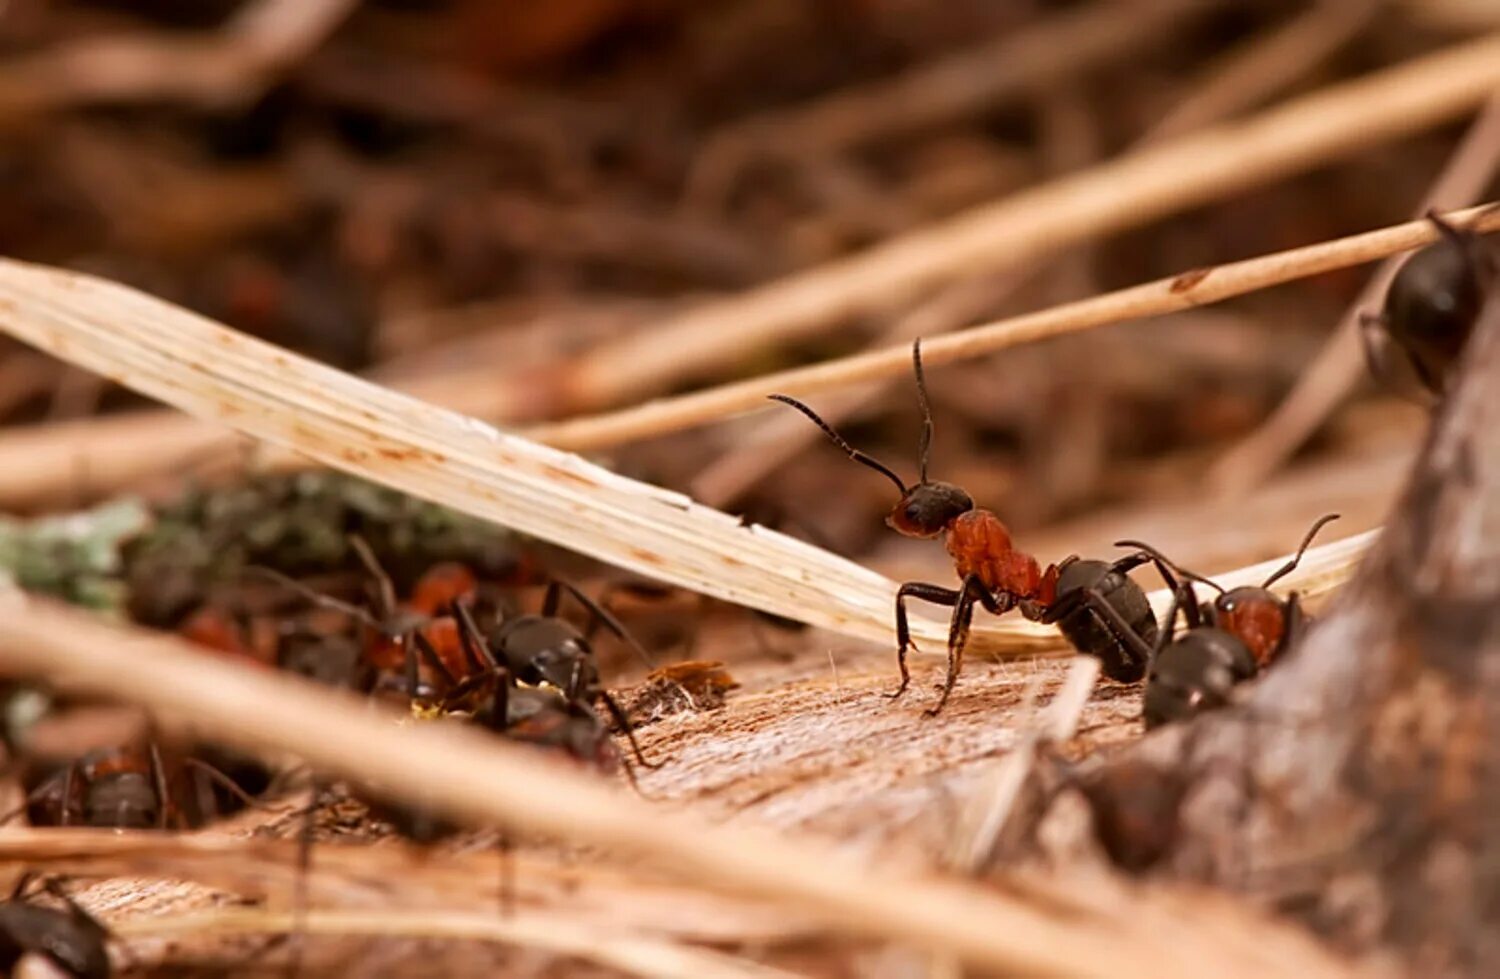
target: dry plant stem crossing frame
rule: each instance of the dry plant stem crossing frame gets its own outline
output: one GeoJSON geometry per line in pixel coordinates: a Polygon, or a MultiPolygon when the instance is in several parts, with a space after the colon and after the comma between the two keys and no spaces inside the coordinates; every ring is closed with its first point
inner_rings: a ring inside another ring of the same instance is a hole
{"type": "Polygon", "coordinates": [[[1013,264],[1231,194],[1458,115],[1487,99],[1500,85],[1500,37],[1497,33],[1297,98],[1250,117],[1158,144],[908,233],[857,254],[696,309],[593,351],[568,369],[559,401],[563,409],[584,410],[640,398],[704,371],[733,364],[749,350],[815,333],[844,317],[885,309],[942,283],[1013,264]]]}
{"type": "MultiPolygon", "coordinates": [[[[923,343],[923,363],[930,368],[1033,341],[1127,321],[1208,305],[1264,288],[1374,260],[1436,241],[1437,233],[1425,219],[1246,260],[1182,273],[1168,278],[927,339],[923,343]]],[[[749,410],[765,410],[765,396],[777,392],[801,397],[829,388],[906,374],[910,369],[910,346],[903,343],[840,359],[771,374],[616,411],[522,430],[527,436],[558,447],[581,451],[681,430],[749,410]]],[[[1449,220],[1483,233],[1500,230],[1500,204],[1489,204],[1447,214],[1449,220]]]]}
{"type": "Polygon", "coordinates": [[[394,712],[381,717],[363,700],[295,678],[204,656],[183,640],[105,624],[84,612],[10,593],[0,598],[0,664],[13,673],[38,677],[72,689],[117,697],[181,720],[216,741],[261,752],[290,752],[334,776],[383,784],[468,822],[554,836],[648,859],[653,865],[712,889],[781,902],[838,931],[885,941],[905,941],[982,966],[1026,975],[1188,978],[1210,971],[1221,976],[1347,975],[1313,947],[1267,922],[1254,932],[1258,940],[1226,956],[1221,943],[1159,942],[1159,930],[1139,926],[1131,915],[1089,917],[1050,903],[1035,906],[964,881],[870,869],[842,852],[740,827],[717,825],[651,804],[478,731],[393,724],[394,712]]]}
{"type": "MultiPolygon", "coordinates": [[[[617,475],[581,459],[326,367],[124,286],[82,274],[0,260],[0,329],[74,364],[201,417],[211,418],[334,467],[670,583],[862,639],[892,642],[895,584],[874,572],[808,544],[695,503],[684,496],[617,475]]],[[[970,641],[976,652],[1018,653],[1057,646],[1052,628],[1006,618],[975,630],[970,641]]],[[[913,617],[913,635],[936,650],[946,646],[947,620],[913,617]]]]}
{"type": "Polygon", "coordinates": [[[556,915],[521,913],[499,918],[492,914],[438,910],[284,912],[246,909],[223,909],[215,911],[131,920],[111,927],[116,937],[181,937],[202,934],[236,934],[297,933],[327,935],[464,939],[511,944],[593,962],[652,979],[798,979],[795,974],[716,951],[638,935],[579,928],[577,923],[556,915]]]}

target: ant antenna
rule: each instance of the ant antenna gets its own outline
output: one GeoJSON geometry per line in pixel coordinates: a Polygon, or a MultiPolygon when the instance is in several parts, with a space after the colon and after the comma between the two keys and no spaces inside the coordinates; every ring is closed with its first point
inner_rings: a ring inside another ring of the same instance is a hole
{"type": "Polygon", "coordinates": [[[1167,558],[1158,550],[1152,546],[1143,542],[1131,539],[1115,541],[1114,546],[1126,548],[1133,548],[1143,552],[1156,562],[1167,567],[1183,578],[1195,582],[1206,585],[1214,589],[1220,594],[1226,594],[1226,589],[1213,580],[1184,568],[1167,558]]]}
{"type": "Polygon", "coordinates": [[[350,533],[347,538],[349,544],[366,570],[376,581],[380,605],[379,614],[385,617],[393,616],[397,607],[394,585],[369,544],[361,535],[350,533]]]}
{"type": "Polygon", "coordinates": [[[1269,588],[1272,583],[1296,569],[1314,538],[1323,526],[1339,518],[1340,514],[1332,513],[1319,518],[1311,527],[1306,534],[1294,556],[1283,566],[1266,579],[1261,588],[1269,588]]]}
{"type": "Polygon", "coordinates": [[[796,399],[780,394],[771,394],[769,399],[781,402],[795,408],[807,417],[815,424],[840,448],[853,460],[869,467],[883,474],[895,484],[904,497],[908,489],[901,479],[889,468],[863,452],[855,449],[807,405],[796,399]]]}
{"type": "Polygon", "coordinates": [[[919,443],[919,484],[927,484],[927,479],[930,450],[934,429],[925,382],[925,378],[921,358],[921,339],[917,338],[913,344],[913,364],[918,396],[923,418],[923,427],[919,443]]]}
{"type": "Polygon", "coordinates": [[[245,573],[252,574],[265,578],[293,591],[314,604],[341,612],[383,634],[387,632],[387,628],[367,611],[360,607],[314,590],[301,582],[274,569],[258,565],[251,565],[244,569],[245,573]]]}

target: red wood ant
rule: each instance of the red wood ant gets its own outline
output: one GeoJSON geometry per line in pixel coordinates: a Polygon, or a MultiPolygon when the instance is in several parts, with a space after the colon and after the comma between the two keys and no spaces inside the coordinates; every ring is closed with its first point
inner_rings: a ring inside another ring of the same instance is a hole
{"type": "Polygon", "coordinates": [[[41,955],[49,960],[66,975],[80,979],[109,979],[111,966],[107,948],[109,932],[101,923],[81,907],[54,881],[46,881],[44,888],[67,905],[65,910],[31,903],[24,895],[33,875],[25,874],[19,880],[7,901],[0,904],[0,974],[12,975],[22,958],[29,954],[41,955]]]}
{"type": "Polygon", "coordinates": [[[33,826],[83,825],[100,828],[131,829],[193,829],[243,806],[257,806],[253,796],[269,786],[270,776],[263,766],[242,757],[202,746],[189,752],[163,752],[157,742],[148,739],[132,744],[95,750],[58,766],[49,766],[22,778],[28,801],[22,808],[33,826]],[[239,781],[224,772],[217,762],[233,769],[239,781]]]}
{"type": "Polygon", "coordinates": [[[610,629],[635,647],[641,657],[647,657],[615,618],[571,585],[553,581],[545,594],[541,614],[504,618],[483,638],[468,608],[455,602],[453,609],[465,655],[475,666],[443,698],[444,710],[463,709],[474,715],[481,724],[516,740],[566,749],[572,756],[609,772],[616,768],[609,755],[614,747],[593,705],[601,702],[627,739],[638,764],[649,769],[660,765],[645,760],[628,715],[601,683],[593,651],[582,632],[557,614],[564,589],[610,629]]]}
{"type": "Polygon", "coordinates": [[[1296,553],[1259,586],[1242,586],[1227,591],[1211,580],[1174,564],[1148,545],[1135,541],[1120,541],[1117,546],[1137,548],[1149,553],[1174,597],[1162,633],[1153,648],[1142,712],[1148,729],[1226,705],[1233,687],[1265,670],[1299,639],[1306,622],[1295,591],[1283,599],[1268,588],[1295,569],[1320,529],[1339,516],[1331,513],[1317,520],[1306,533],[1296,553]],[[1220,592],[1212,602],[1199,603],[1192,586],[1196,581],[1220,592]],[[1175,623],[1180,610],[1187,624],[1187,631],[1175,635],[1175,623]]]}
{"type": "Polygon", "coordinates": [[[1389,285],[1381,312],[1359,317],[1368,366],[1375,377],[1389,380],[1387,354],[1390,343],[1400,347],[1421,383],[1434,395],[1442,395],[1446,380],[1468,339],[1487,294],[1500,272],[1500,262],[1475,232],[1454,226],[1430,210],[1426,216],[1440,234],[1439,240],[1417,251],[1403,263],[1389,285]]]}
{"type": "Polygon", "coordinates": [[[1043,571],[1034,557],[1014,547],[1008,529],[993,511],[976,507],[967,492],[953,484],[929,480],[927,474],[933,427],[918,341],[913,344],[913,367],[924,422],[919,445],[919,482],[908,487],[892,469],[851,446],[805,403],[781,394],[769,396],[802,412],[852,459],[881,473],[895,484],[902,495],[885,520],[890,527],[905,536],[926,539],[942,536],[961,582],[959,589],[918,582],[901,583],[896,596],[896,623],[901,684],[891,697],[902,696],[910,682],[905,656],[911,644],[905,601],[914,598],[954,608],[949,631],[947,676],[938,703],[924,713],[932,717],[942,710],[959,674],[975,603],[997,617],[1016,607],[1029,619],[1056,625],[1075,648],[1101,658],[1106,676],[1121,682],[1132,682],[1144,675],[1150,647],[1157,637],[1157,624],[1144,592],[1127,575],[1148,558],[1142,553],[1109,563],[1072,557],[1043,571]]]}

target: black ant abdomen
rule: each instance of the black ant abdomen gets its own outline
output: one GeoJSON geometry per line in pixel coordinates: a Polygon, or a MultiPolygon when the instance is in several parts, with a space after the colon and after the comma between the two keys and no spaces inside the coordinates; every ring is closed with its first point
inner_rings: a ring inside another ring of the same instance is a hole
{"type": "Polygon", "coordinates": [[[1497,272],[1497,261],[1478,236],[1429,213],[1428,219],[1440,233],[1439,240],[1415,252],[1400,267],[1389,286],[1381,313],[1363,318],[1365,350],[1372,371],[1378,378],[1387,376],[1384,352],[1390,343],[1400,347],[1423,385],[1434,394],[1442,394],[1448,375],[1464,347],[1497,272]]]}
{"type": "Polygon", "coordinates": [[[13,975],[20,960],[28,954],[40,955],[52,962],[62,973],[77,979],[109,979],[111,966],[107,948],[108,930],[54,883],[49,882],[47,889],[65,902],[67,908],[61,909],[33,904],[24,898],[24,892],[32,877],[28,873],[20,879],[9,900],[0,905],[0,974],[13,975]]]}
{"type": "Polygon", "coordinates": [[[1059,565],[1055,599],[1041,617],[1042,621],[1056,624],[1063,635],[1076,650],[1100,658],[1104,675],[1116,681],[1126,683],[1138,681],[1146,672],[1146,652],[1157,639],[1158,624],[1144,590],[1129,577],[1128,572],[1145,561],[1145,555],[1131,555],[1112,563],[1072,558],[1059,565]]]}

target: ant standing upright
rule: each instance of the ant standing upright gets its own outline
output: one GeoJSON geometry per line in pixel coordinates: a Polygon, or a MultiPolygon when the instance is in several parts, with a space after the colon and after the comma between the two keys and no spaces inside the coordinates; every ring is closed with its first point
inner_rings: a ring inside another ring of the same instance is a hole
{"type": "Polygon", "coordinates": [[[913,344],[913,368],[924,423],[919,444],[919,481],[909,487],[892,469],[853,447],[806,404],[783,394],[769,396],[803,413],[852,459],[879,472],[895,484],[902,495],[885,520],[889,526],[904,536],[927,539],[943,536],[961,583],[957,589],[923,582],[903,582],[896,594],[896,624],[901,684],[891,697],[900,697],[910,684],[906,655],[911,643],[905,600],[914,598],[954,609],[949,628],[947,677],[937,704],[924,713],[932,717],[942,710],[960,672],[975,603],[997,616],[1017,608],[1029,619],[1055,625],[1076,649],[1100,657],[1106,676],[1121,682],[1134,682],[1143,676],[1158,625],[1143,590],[1127,574],[1150,559],[1146,554],[1132,554],[1111,563],[1072,557],[1042,570],[1035,557],[1014,547],[1007,527],[993,511],[976,507],[970,495],[957,485],[927,479],[933,425],[921,359],[921,340],[913,344]]]}

